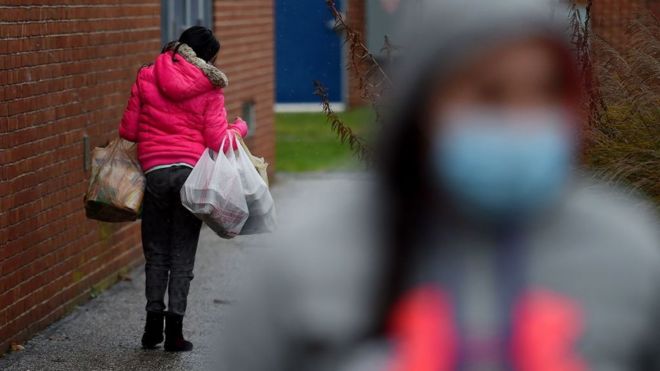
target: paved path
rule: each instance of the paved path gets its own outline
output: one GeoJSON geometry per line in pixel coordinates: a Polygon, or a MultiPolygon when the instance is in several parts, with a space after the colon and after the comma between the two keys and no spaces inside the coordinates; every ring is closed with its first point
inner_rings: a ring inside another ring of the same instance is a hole
{"type": "MultiPolygon", "coordinates": [[[[214,337],[223,318],[223,309],[232,302],[231,290],[237,283],[232,281],[246,256],[251,253],[258,252],[258,246],[263,245],[268,237],[240,237],[230,241],[221,240],[205,227],[201,236],[196,260],[195,277],[192,283],[187,315],[184,324],[184,333],[195,344],[195,349],[190,353],[173,354],[158,350],[142,350],[139,345],[144,319],[144,272],[142,268],[136,269],[126,281],[120,282],[93,300],[79,307],[68,316],[48,328],[26,343],[25,350],[7,355],[0,359],[0,370],[15,371],[70,370],[203,370],[214,350],[214,337]]],[[[332,201],[335,187],[354,181],[355,174],[314,174],[298,176],[290,175],[280,177],[273,191],[277,203],[280,222],[305,215],[299,211],[309,198],[332,201]]]]}

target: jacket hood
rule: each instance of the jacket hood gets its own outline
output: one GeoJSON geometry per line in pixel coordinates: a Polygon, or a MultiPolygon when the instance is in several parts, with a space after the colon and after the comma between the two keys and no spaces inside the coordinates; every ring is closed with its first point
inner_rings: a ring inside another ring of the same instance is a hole
{"type": "Polygon", "coordinates": [[[171,100],[185,100],[204,93],[216,88],[225,88],[228,84],[228,80],[225,74],[213,65],[196,56],[195,52],[187,45],[179,42],[170,44],[162,54],[157,57],[154,68],[154,72],[157,85],[160,91],[171,100]],[[176,55],[174,52],[176,48],[176,55]]]}
{"type": "MultiPolygon", "coordinates": [[[[383,126],[379,131],[378,149],[375,161],[380,173],[383,197],[397,199],[397,204],[388,205],[394,209],[383,214],[405,215],[416,213],[415,208],[427,198],[440,197],[435,190],[421,189],[428,186],[428,152],[429,138],[424,138],[420,114],[431,92],[446,83],[460,69],[490,51],[528,38],[541,38],[555,44],[570,56],[572,49],[569,34],[569,8],[558,0],[418,0],[406,2],[408,6],[399,18],[398,32],[393,33],[391,39],[394,45],[400,45],[393,61],[387,68],[392,82],[380,104],[383,111],[383,126]],[[401,156],[401,143],[414,148],[405,156],[401,156]]],[[[576,63],[572,60],[566,60],[566,68],[572,68],[576,63]]],[[[397,216],[390,216],[395,223],[406,223],[397,216]]]]}
{"type": "Polygon", "coordinates": [[[569,33],[569,8],[558,0],[418,0],[405,9],[393,38],[395,44],[403,46],[399,55],[389,70],[396,88],[391,97],[395,112],[399,111],[403,106],[411,103],[408,98],[414,95],[433,78],[433,81],[442,81],[471,59],[483,52],[496,48],[501,45],[531,37],[539,37],[555,42],[570,53],[571,48],[569,33]]]}

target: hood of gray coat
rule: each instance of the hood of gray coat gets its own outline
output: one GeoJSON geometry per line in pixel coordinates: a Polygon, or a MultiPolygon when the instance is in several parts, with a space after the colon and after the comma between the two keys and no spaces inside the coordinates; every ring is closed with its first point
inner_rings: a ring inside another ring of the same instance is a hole
{"type": "Polygon", "coordinates": [[[421,87],[432,78],[436,81],[446,78],[472,58],[484,52],[510,42],[532,37],[545,38],[554,41],[570,50],[569,25],[570,8],[561,0],[415,0],[403,9],[403,14],[393,38],[394,43],[402,46],[395,62],[389,70],[395,87],[390,95],[390,106],[395,112],[400,110],[402,105],[413,104],[410,100],[421,87]]]}

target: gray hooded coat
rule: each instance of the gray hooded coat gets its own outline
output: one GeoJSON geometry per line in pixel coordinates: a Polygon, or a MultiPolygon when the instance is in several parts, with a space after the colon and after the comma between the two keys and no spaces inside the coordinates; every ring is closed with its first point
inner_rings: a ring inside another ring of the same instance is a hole
{"type": "MultiPolygon", "coordinates": [[[[409,287],[430,286],[441,288],[449,295],[455,314],[451,319],[460,339],[496,337],[508,321],[527,335],[520,351],[527,363],[490,359],[472,364],[458,361],[462,368],[469,369],[576,370],[660,370],[660,227],[651,206],[634,196],[576,175],[573,185],[553,211],[529,226],[522,234],[525,240],[512,251],[497,237],[463,224],[437,223],[429,218],[421,243],[410,247],[416,251],[409,287]],[[531,301],[533,310],[514,312],[500,300],[511,292],[517,302],[522,297],[552,299],[531,301]]],[[[334,200],[330,206],[308,190],[299,194],[301,209],[281,214],[281,220],[298,220],[284,239],[254,264],[250,282],[227,318],[227,325],[219,347],[219,369],[232,371],[293,370],[383,370],[397,352],[386,339],[364,340],[363,335],[372,327],[383,269],[383,254],[377,237],[384,232],[372,230],[373,208],[369,206],[371,180],[331,184],[334,200]],[[302,216],[299,210],[314,210],[317,206],[323,211],[302,216]]],[[[543,0],[430,0],[413,2],[403,23],[399,44],[408,46],[395,76],[397,105],[408,105],[413,92],[431,71],[446,76],[480,50],[520,37],[538,35],[566,42],[566,11],[543,0]]]]}

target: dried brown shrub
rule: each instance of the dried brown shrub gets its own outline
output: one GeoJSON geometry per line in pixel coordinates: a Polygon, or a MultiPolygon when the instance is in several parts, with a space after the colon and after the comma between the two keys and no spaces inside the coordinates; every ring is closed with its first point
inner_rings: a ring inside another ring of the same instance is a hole
{"type": "MultiPolygon", "coordinates": [[[[391,80],[377,59],[368,49],[360,32],[353,29],[345,20],[343,15],[338,9],[334,0],[326,0],[326,4],[335,19],[335,28],[343,33],[349,56],[349,62],[347,67],[358,79],[358,85],[362,100],[374,109],[376,123],[380,122],[382,118],[381,110],[379,104],[384,93],[391,85],[391,80]]],[[[315,93],[320,99],[325,113],[333,131],[337,134],[342,143],[347,143],[356,155],[361,159],[369,163],[373,151],[365,139],[355,134],[351,128],[343,122],[331,108],[326,89],[321,81],[315,81],[315,93]]],[[[386,37],[382,52],[386,60],[390,58],[394,47],[386,37]]]]}
{"type": "Polygon", "coordinates": [[[587,143],[585,160],[587,166],[607,179],[632,186],[660,202],[660,27],[657,19],[650,14],[641,15],[630,24],[627,31],[629,42],[623,46],[614,46],[598,35],[588,35],[587,39],[589,50],[583,49],[582,53],[590,54],[584,68],[593,74],[593,79],[587,76],[588,102],[591,118],[585,133],[587,143]],[[589,81],[594,81],[591,88],[589,81]]]}
{"type": "Polygon", "coordinates": [[[352,129],[342,121],[336,113],[332,110],[328,94],[327,88],[318,81],[315,81],[315,93],[320,99],[322,103],[322,108],[328,122],[331,126],[331,129],[335,132],[342,143],[347,143],[356,156],[367,163],[371,161],[372,157],[372,152],[370,146],[368,146],[365,140],[354,133],[352,129]]]}

